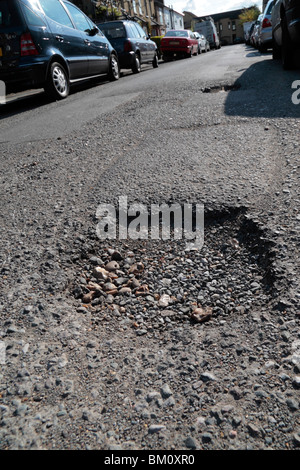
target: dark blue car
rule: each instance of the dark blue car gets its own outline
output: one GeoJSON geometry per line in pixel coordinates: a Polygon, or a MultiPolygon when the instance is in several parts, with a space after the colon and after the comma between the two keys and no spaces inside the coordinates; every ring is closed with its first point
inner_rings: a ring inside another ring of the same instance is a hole
{"type": "Polygon", "coordinates": [[[107,74],[110,80],[117,80],[120,76],[120,71],[117,54],[107,39],[97,27],[83,12],[70,2],[63,0],[0,0],[0,80],[5,82],[7,93],[33,88],[43,88],[52,98],[61,99],[68,96],[70,88],[72,82],[100,75],[107,74]]]}
{"type": "Polygon", "coordinates": [[[121,70],[122,69],[131,69],[135,73],[139,73],[141,70],[141,65],[147,63],[151,63],[154,68],[158,67],[158,53],[156,43],[149,38],[149,37],[139,24],[135,21],[129,20],[117,20],[101,23],[97,23],[97,25],[107,38],[117,52],[121,70]]]}

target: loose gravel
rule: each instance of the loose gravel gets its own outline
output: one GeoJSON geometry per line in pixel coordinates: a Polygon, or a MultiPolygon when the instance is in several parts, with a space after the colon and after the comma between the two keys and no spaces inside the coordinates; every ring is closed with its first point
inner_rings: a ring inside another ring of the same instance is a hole
{"type": "Polygon", "coordinates": [[[200,90],[210,85],[190,80],[167,90],[156,87],[70,137],[18,145],[3,144],[1,178],[2,222],[0,333],[1,382],[0,387],[0,449],[181,450],[299,449],[300,445],[299,394],[300,383],[299,284],[299,143],[293,132],[299,126],[296,118],[240,116],[238,110],[243,100],[243,87],[232,92],[204,93],[200,90]],[[205,206],[205,241],[201,251],[186,250],[185,240],[100,240],[96,234],[96,209],[99,203],[116,203],[119,195],[127,195],[130,203],[203,202],[205,206]],[[202,115],[191,114],[191,104],[201,103],[202,115]]]}

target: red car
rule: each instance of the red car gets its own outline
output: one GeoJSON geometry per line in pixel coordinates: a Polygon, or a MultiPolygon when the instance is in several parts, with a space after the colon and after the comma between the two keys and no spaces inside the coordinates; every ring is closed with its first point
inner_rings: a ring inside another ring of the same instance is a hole
{"type": "Polygon", "coordinates": [[[161,41],[161,49],[163,57],[165,61],[175,56],[177,57],[179,56],[190,57],[198,54],[198,41],[196,37],[192,31],[188,30],[169,30],[166,34],[161,41]]]}

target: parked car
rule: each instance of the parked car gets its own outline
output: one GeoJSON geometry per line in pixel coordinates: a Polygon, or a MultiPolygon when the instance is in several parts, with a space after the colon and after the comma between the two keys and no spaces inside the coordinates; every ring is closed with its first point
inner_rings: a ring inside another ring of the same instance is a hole
{"type": "Polygon", "coordinates": [[[97,25],[112,45],[117,52],[121,69],[131,69],[135,73],[139,73],[141,70],[141,65],[147,63],[152,63],[153,67],[158,67],[158,52],[156,43],[152,41],[143,29],[137,22],[130,20],[118,20],[101,23],[97,23],[97,25]]]}
{"type": "Polygon", "coordinates": [[[21,91],[33,88],[43,88],[52,98],[61,99],[68,97],[71,83],[76,80],[89,78],[93,76],[105,74],[112,80],[119,80],[120,72],[117,54],[109,42],[92,21],[79,9],[71,3],[65,0],[6,0],[0,0],[0,80],[5,81],[7,93],[14,91],[21,91]]]}
{"type": "Polygon", "coordinates": [[[272,47],[272,33],[271,14],[274,2],[273,0],[269,0],[262,15],[262,18],[260,24],[258,28],[258,48],[260,52],[266,52],[266,50],[272,47]]]}
{"type": "Polygon", "coordinates": [[[207,53],[210,49],[210,46],[208,41],[207,40],[204,35],[199,34],[198,32],[194,32],[194,34],[196,38],[198,41],[198,54],[200,54],[203,52],[207,53]]]}
{"type": "Polygon", "coordinates": [[[263,15],[261,13],[255,22],[255,24],[252,33],[250,41],[251,45],[255,48],[258,48],[258,32],[259,28],[262,18],[263,15]]]}
{"type": "Polygon", "coordinates": [[[236,44],[241,44],[245,43],[245,42],[244,38],[243,38],[238,37],[234,39],[233,42],[234,46],[236,44]]]}
{"type": "Polygon", "coordinates": [[[300,54],[300,4],[299,0],[275,0],[271,16],[272,26],[273,52],[273,59],[281,58],[283,66],[286,70],[294,66],[294,56],[296,53],[300,54]]]}
{"type": "Polygon", "coordinates": [[[163,56],[163,60],[167,60],[175,56],[178,57],[190,57],[198,54],[198,41],[193,32],[189,30],[169,30],[161,40],[161,48],[163,56]]]}
{"type": "Polygon", "coordinates": [[[255,25],[255,22],[253,22],[246,36],[246,43],[247,45],[251,45],[251,39],[255,25]]]}

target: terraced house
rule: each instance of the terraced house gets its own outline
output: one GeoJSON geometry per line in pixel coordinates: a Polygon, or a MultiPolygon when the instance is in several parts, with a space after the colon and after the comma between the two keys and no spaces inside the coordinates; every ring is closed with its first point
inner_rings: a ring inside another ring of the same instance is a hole
{"type": "Polygon", "coordinates": [[[149,32],[152,36],[163,35],[168,29],[179,28],[183,28],[184,24],[183,19],[184,15],[173,10],[173,8],[165,5],[163,0],[102,0],[98,1],[92,0],[70,0],[75,4],[90,17],[102,21],[111,20],[128,15],[139,21],[143,28],[149,32]]]}

